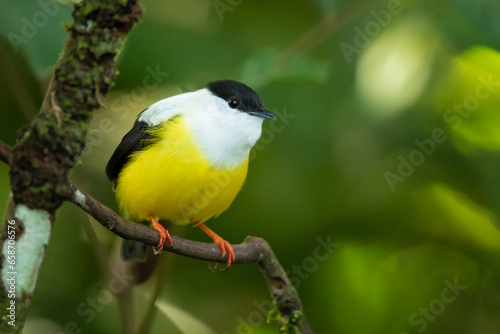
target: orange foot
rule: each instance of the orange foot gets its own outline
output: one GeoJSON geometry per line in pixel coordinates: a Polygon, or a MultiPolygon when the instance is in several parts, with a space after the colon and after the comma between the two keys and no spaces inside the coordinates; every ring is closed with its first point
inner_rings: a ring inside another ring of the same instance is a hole
{"type": "Polygon", "coordinates": [[[223,257],[226,253],[226,249],[228,254],[227,265],[228,267],[234,262],[235,258],[233,247],[229,243],[203,224],[204,223],[198,223],[195,225],[201,228],[205,233],[213,239],[214,244],[220,245],[219,246],[221,250],[221,257],[223,257]]]}
{"type": "Polygon", "coordinates": [[[168,239],[170,245],[171,243],[172,245],[172,240],[167,229],[166,229],[159,223],[158,222],[152,214],[149,214],[148,217],[152,223],[153,224],[153,228],[159,232],[159,239],[157,247],[153,247],[153,251],[155,255],[157,255],[161,253],[166,239],[168,239]]]}

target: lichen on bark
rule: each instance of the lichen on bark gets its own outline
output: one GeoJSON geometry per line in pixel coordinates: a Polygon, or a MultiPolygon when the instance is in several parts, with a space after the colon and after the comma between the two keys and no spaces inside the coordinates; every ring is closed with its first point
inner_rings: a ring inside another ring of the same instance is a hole
{"type": "MultiPolygon", "coordinates": [[[[50,228],[46,226],[54,224],[56,209],[73,195],[68,178],[69,172],[78,164],[85,145],[85,136],[93,111],[101,107],[103,99],[115,81],[117,74],[115,60],[123,45],[127,34],[142,15],[142,10],[137,0],[84,0],[74,6],[73,17],[75,22],[67,27],[69,35],[61,55],[54,69],[54,73],[38,115],[27,125],[20,129],[17,140],[9,159],[12,196],[4,220],[13,219],[17,208],[24,207],[30,212],[45,212],[47,217],[45,228],[50,235],[50,228]]],[[[5,315],[0,318],[0,333],[21,333],[31,300],[32,289],[25,289],[15,298],[16,312],[16,327],[10,326],[5,315]]],[[[38,261],[24,267],[23,272],[18,272],[19,277],[33,278],[33,281],[25,280],[34,286],[43,257],[45,242],[39,242],[34,250],[29,239],[17,244],[16,252],[28,254],[41,254],[38,261]]],[[[0,305],[4,310],[14,299],[9,298],[5,285],[0,281],[0,305]]],[[[0,236],[0,250],[7,240],[6,225],[4,224],[0,236]]],[[[24,228],[37,228],[38,219],[23,222],[18,217],[16,222],[33,225],[24,228]]],[[[1,255],[0,264],[4,263],[5,258],[1,255]]]]}

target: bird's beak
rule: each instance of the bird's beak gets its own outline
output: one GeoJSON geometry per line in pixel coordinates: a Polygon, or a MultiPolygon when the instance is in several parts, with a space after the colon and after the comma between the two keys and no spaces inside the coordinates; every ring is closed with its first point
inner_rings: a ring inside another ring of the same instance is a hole
{"type": "Polygon", "coordinates": [[[271,113],[272,112],[264,108],[257,110],[248,112],[249,115],[260,117],[269,119],[276,120],[276,119],[275,115],[271,113]]]}

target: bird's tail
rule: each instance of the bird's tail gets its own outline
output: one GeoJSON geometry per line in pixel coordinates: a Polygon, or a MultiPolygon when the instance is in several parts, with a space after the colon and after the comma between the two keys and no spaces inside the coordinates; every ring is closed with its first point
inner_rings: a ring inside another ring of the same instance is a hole
{"type": "Polygon", "coordinates": [[[147,251],[147,245],[141,242],[132,240],[127,240],[123,239],[121,247],[121,256],[124,261],[136,260],[142,263],[146,261],[147,251]]]}

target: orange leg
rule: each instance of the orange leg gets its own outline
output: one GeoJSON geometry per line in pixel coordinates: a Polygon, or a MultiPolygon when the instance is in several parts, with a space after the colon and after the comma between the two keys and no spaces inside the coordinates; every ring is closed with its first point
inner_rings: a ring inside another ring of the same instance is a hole
{"type": "Polygon", "coordinates": [[[227,266],[230,266],[233,261],[234,263],[235,257],[233,247],[226,241],[202,223],[197,223],[196,226],[197,226],[201,229],[209,236],[213,239],[214,243],[215,244],[219,245],[219,246],[221,250],[221,254],[222,258],[226,253],[226,249],[227,250],[228,256],[227,262],[227,266]]]}
{"type": "Polygon", "coordinates": [[[155,254],[159,254],[161,253],[166,239],[168,239],[170,245],[171,243],[172,245],[172,240],[167,229],[166,229],[159,223],[158,222],[152,214],[149,214],[148,217],[152,223],[153,224],[153,228],[159,232],[159,241],[157,247],[153,247],[153,250],[155,254]]]}

